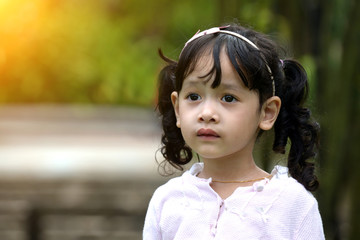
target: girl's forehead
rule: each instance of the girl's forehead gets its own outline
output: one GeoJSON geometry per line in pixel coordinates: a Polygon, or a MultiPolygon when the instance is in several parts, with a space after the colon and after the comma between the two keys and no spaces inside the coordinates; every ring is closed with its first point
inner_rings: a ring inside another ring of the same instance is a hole
{"type": "MultiPolygon", "coordinates": [[[[187,75],[203,73],[202,77],[203,76],[206,75],[210,72],[214,70],[214,58],[213,51],[214,46],[210,45],[211,46],[207,46],[204,50],[198,52],[190,61],[187,75]]],[[[218,61],[223,61],[220,59],[224,57],[221,55],[227,55],[225,52],[224,47],[222,47],[218,61]]]]}
{"type": "Polygon", "coordinates": [[[203,54],[196,59],[192,62],[188,72],[183,80],[183,84],[187,84],[191,83],[194,84],[195,82],[199,82],[199,83],[203,82],[204,84],[210,81],[212,82],[215,74],[213,70],[214,62],[212,55],[213,54],[207,53],[209,54],[203,54]]]}
{"type": "Polygon", "coordinates": [[[206,75],[207,74],[211,71],[214,65],[214,61],[212,55],[210,54],[204,54],[197,59],[197,61],[193,62],[193,68],[192,72],[189,73],[189,75],[197,74],[201,74],[202,72],[202,76],[206,75]]]}
{"type": "MultiPolygon", "coordinates": [[[[184,82],[201,82],[205,83],[209,82],[212,84],[216,76],[219,72],[214,72],[214,60],[211,52],[208,54],[204,54],[200,56],[194,65],[192,71],[188,74],[184,80],[184,82]]],[[[220,85],[237,85],[242,87],[246,87],[245,86],[242,80],[232,64],[225,50],[222,50],[219,57],[219,63],[221,71],[220,81],[220,85]]]]}

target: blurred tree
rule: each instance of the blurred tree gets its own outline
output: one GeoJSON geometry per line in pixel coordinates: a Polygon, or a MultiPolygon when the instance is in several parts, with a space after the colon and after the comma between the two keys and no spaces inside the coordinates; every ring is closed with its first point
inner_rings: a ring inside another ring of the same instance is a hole
{"type": "MultiPolygon", "coordinates": [[[[325,179],[328,187],[323,190],[331,193],[324,193],[324,201],[329,205],[323,205],[333,209],[333,206],[337,206],[339,216],[330,216],[330,219],[342,219],[341,217],[344,213],[344,205],[338,205],[350,198],[349,204],[351,204],[350,219],[350,224],[346,228],[350,230],[348,239],[358,239],[360,235],[360,208],[358,204],[360,197],[360,173],[359,175],[360,164],[358,160],[359,156],[360,136],[360,68],[357,66],[360,61],[360,52],[356,50],[360,41],[360,1],[349,1],[347,4],[342,1],[334,1],[332,9],[342,15],[343,23],[334,21],[333,16],[329,16],[333,25],[341,29],[342,33],[340,37],[334,36],[329,47],[332,48],[334,44],[340,44],[341,54],[341,59],[333,76],[330,70],[333,65],[331,54],[322,53],[324,63],[326,58],[328,60],[329,68],[323,66],[324,76],[319,83],[324,87],[324,93],[323,99],[319,99],[320,106],[328,111],[327,118],[324,122],[327,131],[326,140],[327,149],[323,153],[322,159],[326,160],[324,168],[331,169],[334,173],[325,175],[329,179],[325,179]],[[329,85],[325,79],[331,79],[334,83],[329,85]],[[333,203],[330,199],[337,199],[338,202],[333,203]],[[342,9],[341,14],[337,8],[342,9]]],[[[337,227],[341,227],[345,224],[340,222],[337,227]]]]}

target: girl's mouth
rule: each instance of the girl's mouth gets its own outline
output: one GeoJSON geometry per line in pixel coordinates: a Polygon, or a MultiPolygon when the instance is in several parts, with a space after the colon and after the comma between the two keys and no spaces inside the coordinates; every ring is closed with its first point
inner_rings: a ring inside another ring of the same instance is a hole
{"type": "Polygon", "coordinates": [[[206,129],[202,128],[197,131],[197,135],[198,137],[207,138],[218,138],[220,137],[214,130],[210,129],[206,129]]]}

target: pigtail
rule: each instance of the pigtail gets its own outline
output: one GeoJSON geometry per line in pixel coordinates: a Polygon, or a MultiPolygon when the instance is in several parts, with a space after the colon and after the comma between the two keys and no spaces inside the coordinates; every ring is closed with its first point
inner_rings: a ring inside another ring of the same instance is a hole
{"type": "Polygon", "coordinates": [[[161,71],[159,75],[158,90],[159,88],[158,97],[158,105],[157,107],[159,111],[162,123],[163,130],[163,134],[161,140],[163,146],[159,149],[165,160],[159,165],[164,167],[167,162],[177,169],[183,170],[182,165],[188,163],[192,158],[192,152],[190,148],[186,146],[180,129],[176,125],[176,117],[174,109],[171,100],[171,93],[176,90],[175,84],[176,80],[175,73],[178,63],[164,56],[161,50],[159,48],[159,55],[167,64],[161,71]]]}
{"type": "Polygon", "coordinates": [[[309,191],[315,191],[319,184],[316,176],[314,173],[315,168],[314,163],[308,160],[314,157],[318,146],[319,124],[310,118],[311,113],[309,109],[303,106],[308,94],[308,85],[306,73],[302,66],[294,60],[286,60],[282,62],[285,78],[283,85],[280,88],[278,94],[282,101],[281,109],[277,120],[274,127],[275,131],[275,138],[273,146],[273,151],[285,154],[285,148],[289,137],[291,145],[288,157],[288,163],[289,173],[309,191]]]}

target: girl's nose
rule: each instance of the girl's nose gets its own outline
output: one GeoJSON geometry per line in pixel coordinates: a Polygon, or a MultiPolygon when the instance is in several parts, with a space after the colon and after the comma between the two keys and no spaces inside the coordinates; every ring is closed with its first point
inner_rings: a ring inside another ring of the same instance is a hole
{"type": "Polygon", "coordinates": [[[216,110],[216,107],[214,106],[209,106],[212,104],[205,104],[201,110],[201,111],[199,114],[198,120],[201,122],[210,123],[210,122],[217,123],[219,120],[219,116],[216,110]]]}

